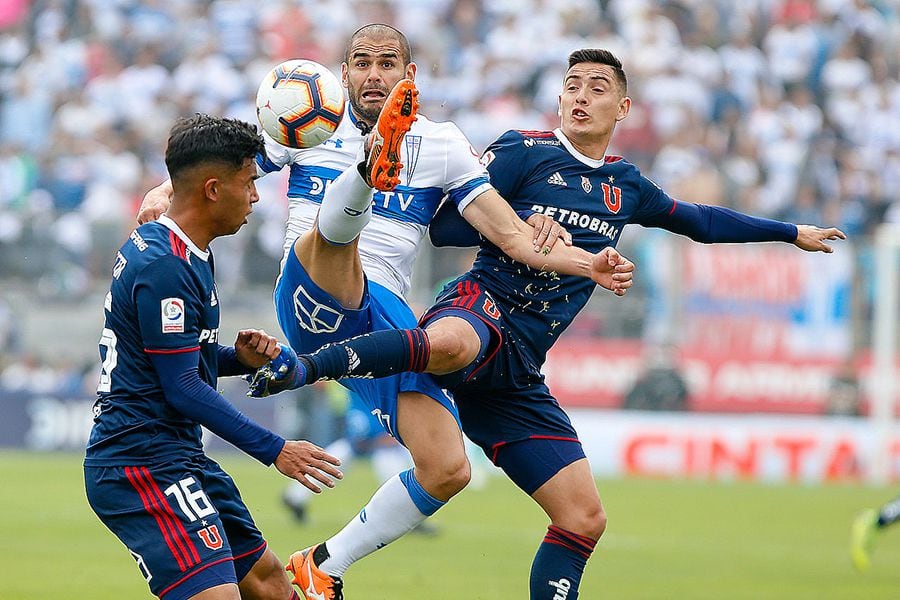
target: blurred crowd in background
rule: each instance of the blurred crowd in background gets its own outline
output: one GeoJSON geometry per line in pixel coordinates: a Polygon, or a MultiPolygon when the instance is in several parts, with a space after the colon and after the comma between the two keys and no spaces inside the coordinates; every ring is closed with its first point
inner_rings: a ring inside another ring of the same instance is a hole
{"type": "MultiPolygon", "coordinates": [[[[369,21],[396,24],[412,42],[423,113],[435,120],[455,120],[479,151],[506,129],[552,129],[558,124],[557,99],[569,51],[584,47],[608,48],[624,62],[633,104],[630,116],[619,125],[610,151],[623,155],[676,197],[789,221],[839,226],[851,237],[862,261],[874,227],[885,221],[900,222],[900,7],[889,0],[566,0],[217,0],[3,0],[0,11],[0,286],[27,286],[36,297],[78,300],[106,283],[114,251],[132,227],[142,193],[166,178],[162,156],[169,127],[177,117],[198,111],[236,116],[255,123],[255,92],[264,72],[280,61],[303,56],[339,70],[347,37],[369,21]]],[[[232,289],[258,286],[270,290],[278,267],[286,209],[284,176],[260,180],[262,199],[249,228],[217,248],[220,285],[232,289]]],[[[437,253],[429,286],[459,268],[457,255],[437,253]]],[[[0,304],[0,336],[6,321],[0,304]]]]}

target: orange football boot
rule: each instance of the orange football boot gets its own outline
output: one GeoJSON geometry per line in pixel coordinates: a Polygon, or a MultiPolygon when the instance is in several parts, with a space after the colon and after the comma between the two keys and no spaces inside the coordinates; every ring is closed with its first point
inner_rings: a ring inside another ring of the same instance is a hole
{"type": "Polygon", "coordinates": [[[400,150],[402,141],[416,119],[418,107],[418,91],[413,80],[403,79],[396,84],[389,94],[371,134],[371,146],[365,168],[366,181],[371,187],[383,191],[391,191],[400,183],[399,173],[403,165],[400,161],[400,150]]]}
{"type": "Polygon", "coordinates": [[[304,597],[308,600],[343,600],[343,583],[340,577],[333,577],[321,571],[315,563],[313,553],[319,546],[318,544],[304,550],[293,553],[285,569],[293,574],[292,583],[298,586],[304,597]]]}

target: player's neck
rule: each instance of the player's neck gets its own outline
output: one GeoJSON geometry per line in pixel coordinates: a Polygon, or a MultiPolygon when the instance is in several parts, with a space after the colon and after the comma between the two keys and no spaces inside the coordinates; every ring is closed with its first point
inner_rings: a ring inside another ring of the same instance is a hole
{"type": "Polygon", "coordinates": [[[609,143],[609,138],[605,136],[601,138],[586,136],[574,137],[566,133],[566,137],[575,149],[586,157],[597,160],[604,160],[609,143]]]}
{"type": "Polygon", "coordinates": [[[209,244],[217,236],[211,231],[209,218],[202,218],[192,211],[174,210],[170,207],[166,214],[171,219],[175,222],[184,234],[202,251],[207,251],[209,244]]]}

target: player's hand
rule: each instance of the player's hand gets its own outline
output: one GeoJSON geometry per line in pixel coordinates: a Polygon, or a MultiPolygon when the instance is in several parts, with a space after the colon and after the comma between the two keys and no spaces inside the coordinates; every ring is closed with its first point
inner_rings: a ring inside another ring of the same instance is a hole
{"type": "Polygon", "coordinates": [[[171,203],[171,199],[173,194],[173,189],[170,181],[166,181],[146,193],[142,201],[137,217],[137,221],[139,225],[156,220],[167,210],[171,203]]]}
{"type": "Polygon", "coordinates": [[[525,222],[534,228],[534,232],[533,243],[535,252],[541,252],[546,255],[551,251],[557,240],[562,239],[563,243],[568,246],[572,246],[572,236],[566,229],[552,218],[539,213],[536,213],[529,216],[525,222]]]}
{"type": "Polygon", "coordinates": [[[280,352],[273,358],[258,368],[255,373],[244,376],[249,386],[247,395],[251,397],[260,398],[279,393],[286,390],[300,387],[303,371],[299,364],[296,353],[288,346],[279,343],[280,352]]]}
{"type": "Polygon", "coordinates": [[[833,253],[833,248],[825,243],[826,240],[846,239],[846,235],[840,230],[834,227],[828,228],[821,228],[811,225],[797,225],[798,233],[796,240],[792,243],[798,247],[806,251],[821,251],[827,253],[833,253]]]}
{"type": "Polygon", "coordinates": [[[288,440],[274,462],[275,467],[283,474],[296,480],[314,493],[321,493],[321,489],[315,482],[319,483],[329,488],[334,488],[334,479],[343,479],[343,474],[337,467],[341,465],[340,460],[326,452],[320,447],[307,441],[288,440]]]}
{"type": "Polygon", "coordinates": [[[624,296],[629,288],[633,285],[633,275],[635,264],[620,254],[614,248],[608,247],[595,255],[592,264],[592,280],[603,287],[614,292],[618,296],[624,296]]]}
{"type": "Polygon", "coordinates": [[[279,356],[282,347],[276,338],[261,330],[249,329],[239,331],[234,346],[238,361],[245,366],[257,369],[279,356]]]}

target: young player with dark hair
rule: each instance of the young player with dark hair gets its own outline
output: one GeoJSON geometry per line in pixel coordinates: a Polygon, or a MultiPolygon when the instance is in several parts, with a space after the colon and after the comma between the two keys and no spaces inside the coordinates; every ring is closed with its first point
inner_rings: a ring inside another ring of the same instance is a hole
{"type": "Polygon", "coordinates": [[[217,237],[237,233],[257,202],[255,156],[265,148],[254,127],[241,121],[199,115],[179,121],[171,130],[165,158],[175,194],[165,215],[134,230],[116,255],[110,290],[105,299],[105,322],[100,341],[101,369],[93,424],[84,461],[86,494],[92,509],[129,550],[154,595],[167,599],[236,600],[240,598],[274,600],[297,598],[277,559],[258,530],[231,477],[203,452],[202,425],[258,460],[318,491],[308,476],[331,488],[339,462],[309,441],[288,441],[248,419],[215,390],[217,377],[250,373],[280,354],[278,340],[260,330],[241,330],[233,347],[218,344],[219,307],[210,242],[217,237]]]}
{"type": "MultiPolygon", "coordinates": [[[[433,373],[437,382],[450,390],[457,404],[464,432],[523,490],[540,505],[552,521],[533,561],[530,584],[532,600],[577,597],[584,566],[606,526],[606,516],[587,460],[571,422],[547,388],[540,370],[547,352],[587,302],[595,288],[593,281],[522,265],[489,240],[483,240],[472,270],[447,285],[415,329],[367,334],[300,357],[299,364],[280,381],[260,379],[251,392],[257,395],[326,378],[381,377],[411,370],[433,373]]],[[[606,50],[580,50],[571,54],[559,101],[560,127],[553,131],[509,131],[489,147],[482,158],[495,188],[518,211],[534,211],[554,218],[568,229],[576,246],[594,253],[615,246],[626,223],[663,228],[704,243],[783,241],[806,250],[832,252],[824,241],[846,237],[838,230],[759,219],[724,208],[673,200],[622,157],[605,155],[616,124],[627,116],[631,105],[622,63],[606,50]]],[[[479,240],[471,228],[469,237],[459,235],[467,209],[445,204],[432,224],[431,237],[437,245],[464,245],[479,240]]]]}

